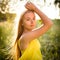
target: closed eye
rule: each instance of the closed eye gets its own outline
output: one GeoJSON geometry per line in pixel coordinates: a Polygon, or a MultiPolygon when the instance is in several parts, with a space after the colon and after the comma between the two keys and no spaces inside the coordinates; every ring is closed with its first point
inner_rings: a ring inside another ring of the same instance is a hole
{"type": "Polygon", "coordinates": [[[27,19],[28,22],[30,19],[27,19]]]}
{"type": "Polygon", "coordinates": [[[32,19],[35,20],[35,17],[32,19]]]}

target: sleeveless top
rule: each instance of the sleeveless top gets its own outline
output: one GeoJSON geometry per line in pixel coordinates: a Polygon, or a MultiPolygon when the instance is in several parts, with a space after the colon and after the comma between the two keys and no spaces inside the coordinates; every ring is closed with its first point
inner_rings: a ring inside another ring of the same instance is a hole
{"type": "MultiPolygon", "coordinates": [[[[22,55],[19,59],[20,60],[42,60],[42,56],[40,48],[41,48],[41,46],[38,40],[36,39],[35,39],[31,41],[26,49],[21,51],[22,55]]],[[[20,43],[19,41],[19,45],[20,47],[20,43]]]]}

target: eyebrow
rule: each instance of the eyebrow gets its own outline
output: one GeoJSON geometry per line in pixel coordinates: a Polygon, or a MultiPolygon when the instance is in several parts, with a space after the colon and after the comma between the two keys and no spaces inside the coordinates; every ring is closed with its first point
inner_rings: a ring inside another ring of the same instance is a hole
{"type": "MultiPolygon", "coordinates": [[[[30,17],[26,17],[29,18],[30,20],[30,17]]],[[[35,17],[36,16],[32,17],[35,18],[35,17]]]]}

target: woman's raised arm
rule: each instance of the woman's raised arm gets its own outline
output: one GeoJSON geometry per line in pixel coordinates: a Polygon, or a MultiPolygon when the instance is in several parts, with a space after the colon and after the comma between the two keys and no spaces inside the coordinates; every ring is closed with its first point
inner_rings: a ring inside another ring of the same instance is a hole
{"type": "Polygon", "coordinates": [[[51,20],[41,11],[32,3],[31,2],[27,2],[25,6],[28,10],[32,10],[39,15],[39,16],[43,22],[43,26],[30,32],[26,33],[22,35],[22,40],[25,44],[25,42],[31,42],[30,41],[35,39],[39,37],[44,34],[47,30],[51,28],[52,24],[53,24],[51,20]],[[26,41],[26,40],[27,40],[28,41],[26,41]]]}
{"type": "Polygon", "coordinates": [[[39,16],[43,22],[44,25],[52,25],[53,24],[51,20],[41,11],[32,3],[31,2],[27,2],[25,6],[28,10],[32,10],[39,15],[39,16]]]}

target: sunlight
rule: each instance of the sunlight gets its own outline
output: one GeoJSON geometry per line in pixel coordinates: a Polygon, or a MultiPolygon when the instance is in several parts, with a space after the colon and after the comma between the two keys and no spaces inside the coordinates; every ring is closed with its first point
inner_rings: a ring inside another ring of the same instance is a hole
{"type": "Polygon", "coordinates": [[[49,7],[46,6],[42,8],[42,10],[49,18],[53,19],[57,18],[58,14],[58,10],[55,10],[57,9],[53,6],[49,6],[49,7]]]}
{"type": "MultiPolygon", "coordinates": [[[[44,3],[43,0],[41,1],[41,0],[38,1],[36,0],[34,2],[32,1],[38,8],[41,9],[41,11],[43,11],[48,17],[52,19],[59,18],[59,10],[55,8],[54,4],[53,4],[54,0],[50,0],[48,1],[48,0],[46,0],[45,6],[44,6],[44,3]],[[51,3],[51,5],[48,4],[51,3]],[[38,2],[36,3],[36,2],[38,2]],[[39,1],[40,1],[40,2],[39,1]]],[[[17,0],[16,4],[14,5],[14,2],[13,2],[12,1],[10,2],[10,7],[11,9],[10,9],[10,12],[16,13],[17,14],[17,18],[19,18],[22,12],[23,13],[26,9],[24,6],[26,4],[27,1],[24,0],[24,1],[17,0]]],[[[37,19],[40,19],[39,16],[36,15],[36,17],[37,19]]]]}

